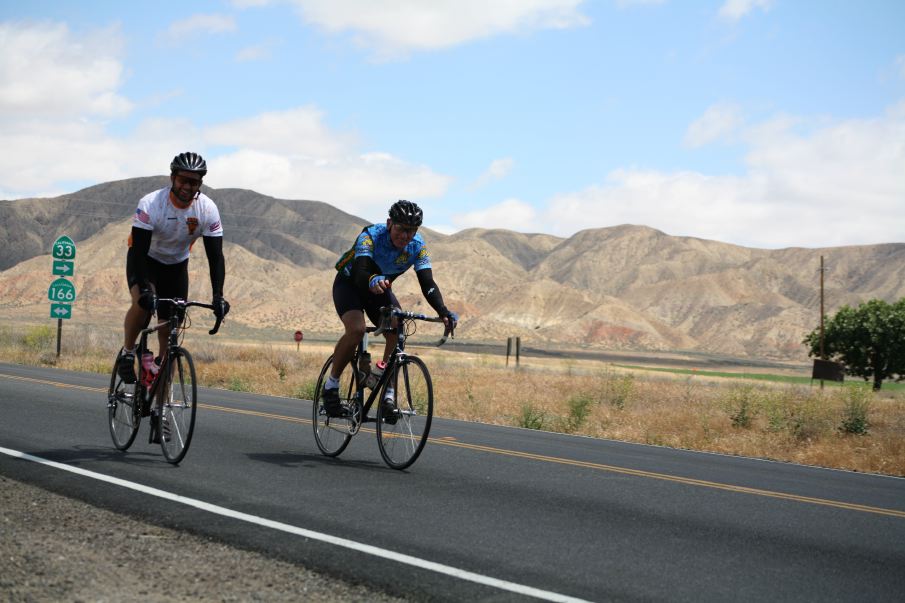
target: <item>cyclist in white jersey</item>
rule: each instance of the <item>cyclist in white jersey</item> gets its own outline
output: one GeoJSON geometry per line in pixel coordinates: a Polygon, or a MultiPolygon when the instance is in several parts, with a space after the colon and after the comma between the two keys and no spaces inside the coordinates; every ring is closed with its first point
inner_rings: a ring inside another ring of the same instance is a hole
{"type": "MultiPolygon", "coordinates": [[[[201,236],[209,264],[215,314],[220,319],[229,312],[230,305],[223,297],[225,264],[222,247],[223,230],[218,209],[214,201],[201,192],[202,179],[207,173],[206,161],[197,153],[187,152],[176,156],[171,163],[171,186],[152,192],[141,199],[134,215],[127,257],[127,279],[132,301],[124,321],[124,344],[118,372],[126,383],[136,382],[135,363],[136,340],[140,332],[149,322],[156,309],[159,323],[166,323],[171,311],[168,305],[157,306],[157,297],[186,299],[188,292],[188,262],[191,246],[201,236]]],[[[159,350],[166,349],[169,327],[158,330],[159,350]]]]}

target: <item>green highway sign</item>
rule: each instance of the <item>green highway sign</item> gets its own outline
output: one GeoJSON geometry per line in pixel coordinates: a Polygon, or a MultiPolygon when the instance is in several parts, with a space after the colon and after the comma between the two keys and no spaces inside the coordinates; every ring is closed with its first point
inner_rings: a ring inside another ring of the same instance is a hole
{"type": "Polygon", "coordinates": [[[51,285],[48,291],[48,299],[52,302],[70,303],[74,301],[76,296],[75,286],[69,281],[63,278],[57,278],[51,285]]]}
{"type": "Polygon", "coordinates": [[[53,303],[50,308],[50,317],[58,319],[71,319],[71,307],[69,304],[65,304],[53,303]]]}
{"type": "Polygon", "coordinates": [[[54,275],[71,276],[74,272],[74,262],[66,260],[53,260],[53,269],[52,274],[54,275]]]}
{"type": "Polygon", "coordinates": [[[61,236],[54,242],[52,250],[52,256],[54,259],[73,260],[76,254],[76,248],[73,240],[69,237],[65,235],[61,236]]]}

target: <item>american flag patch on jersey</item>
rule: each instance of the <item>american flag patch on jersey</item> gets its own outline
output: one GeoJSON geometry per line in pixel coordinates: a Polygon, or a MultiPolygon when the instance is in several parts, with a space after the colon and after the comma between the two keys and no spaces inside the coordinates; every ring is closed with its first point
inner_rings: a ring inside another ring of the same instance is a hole
{"type": "Polygon", "coordinates": [[[221,230],[221,223],[222,222],[218,221],[210,225],[209,230],[211,233],[221,230]]]}
{"type": "Polygon", "coordinates": [[[136,211],[136,218],[141,222],[146,224],[150,224],[150,217],[148,213],[139,208],[136,211]]]}

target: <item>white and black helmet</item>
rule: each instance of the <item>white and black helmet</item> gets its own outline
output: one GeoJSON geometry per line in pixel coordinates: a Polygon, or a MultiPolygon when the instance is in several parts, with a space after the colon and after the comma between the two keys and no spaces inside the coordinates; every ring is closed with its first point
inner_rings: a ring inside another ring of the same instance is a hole
{"type": "Polygon", "coordinates": [[[170,165],[171,173],[182,171],[196,173],[204,177],[207,172],[207,168],[206,163],[202,156],[193,152],[185,152],[175,156],[170,165]]]}
{"type": "Polygon", "coordinates": [[[389,216],[392,221],[397,224],[417,227],[422,224],[423,217],[423,213],[416,203],[405,200],[400,200],[393,204],[389,211],[389,216]]]}

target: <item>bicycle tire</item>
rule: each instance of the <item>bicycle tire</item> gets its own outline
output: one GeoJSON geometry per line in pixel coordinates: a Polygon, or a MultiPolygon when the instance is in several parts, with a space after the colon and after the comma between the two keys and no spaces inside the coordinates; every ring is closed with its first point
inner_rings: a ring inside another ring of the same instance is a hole
{"type": "Polygon", "coordinates": [[[431,377],[425,363],[417,356],[407,356],[396,364],[394,371],[387,383],[395,385],[395,400],[397,411],[394,422],[388,422],[383,404],[378,405],[377,422],[377,436],[380,453],[387,465],[395,469],[402,470],[414,463],[420,455],[427,441],[431,425],[433,412],[433,394],[431,377]]]}
{"type": "Polygon", "coordinates": [[[197,388],[195,367],[191,356],[185,348],[177,348],[165,361],[158,379],[166,379],[158,384],[158,397],[160,416],[160,443],[165,459],[172,464],[177,464],[183,460],[190,446],[194,430],[197,406],[197,388]]]}
{"type": "MultiPolygon", "coordinates": [[[[315,441],[322,454],[331,457],[336,457],[344,451],[353,437],[345,428],[349,424],[349,419],[328,417],[323,407],[322,398],[323,385],[326,380],[333,362],[333,355],[331,355],[324,364],[317,381],[312,406],[312,422],[314,431],[315,441]]],[[[340,393],[341,402],[349,402],[356,390],[354,376],[354,370],[347,370],[348,382],[344,387],[341,382],[340,393]]],[[[357,353],[349,367],[357,366],[357,353]]]]}
{"type": "Polygon", "coordinates": [[[110,384],[108,390],[108,427],[115,447],[119,450],[125,451],[133,444],[138,431],[141,419],[140,404],[140,383],[126,384],[118,374],[118,367],[122,352],[121,350],[117,355],[112,371],[110,384]]]}

